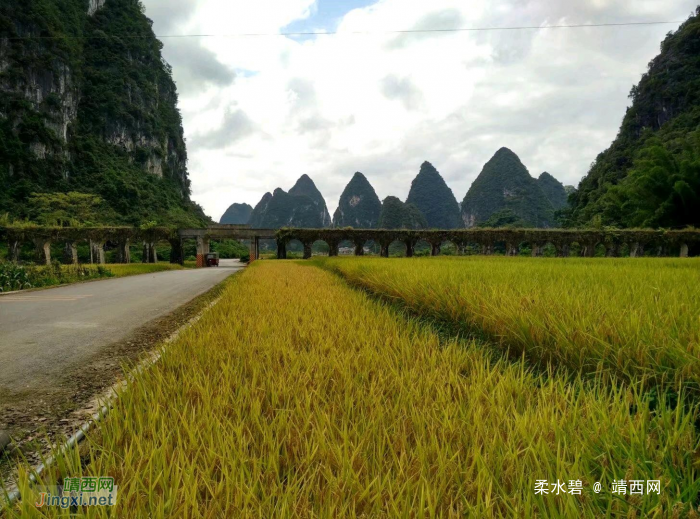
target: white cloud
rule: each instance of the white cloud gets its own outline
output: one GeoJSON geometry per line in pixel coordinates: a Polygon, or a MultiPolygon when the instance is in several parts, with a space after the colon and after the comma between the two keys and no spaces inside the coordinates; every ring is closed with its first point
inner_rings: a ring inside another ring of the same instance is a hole
{"type": "MultiPolygon", "coordinates": [[[[173,63],[188,138],[193,196],[210,215],[219,216],[233,202],[256,204],[264,193],[278,187],[289,189],[302,173],[310,174],[325,197],[331,214],[345,185],[358,169],[366,175],[382,199],[390,194],[404,198],[423,160],[429,160],[439,169],[460,201],[490,155],[504,145],[517,152],[535,177],[546,170],[567,184],[576,184],[596,157],[614,138],[628,102],[627,95],[657,51],[665,33],[676,27],[664,26],[416,34],[347,34],[354,31],[379,31],[421,28],[488,27],[684,19],[695,6],[695,0],[583,0],[571,3],[554,0],[433,0],[429,2],[381,0],[371,6],[350,11],[337,23],[340,34],[299,41],[282,37],[225,37],[164,41],[166,58],[173,63]]],[[[315,13],[314,0],[212,0],[186,1],[146,0],[147,13],[154,18],[156,32],[230,35],[255,32],[276,33],[295,20],[307,19],[315,13]]]]}

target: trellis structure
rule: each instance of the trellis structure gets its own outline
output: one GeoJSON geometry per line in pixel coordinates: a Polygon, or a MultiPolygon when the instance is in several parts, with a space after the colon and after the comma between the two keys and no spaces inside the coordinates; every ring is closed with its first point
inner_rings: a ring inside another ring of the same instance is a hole
{"type": "Polygon", "coordinates": [[[700,231],[692,229],[683,230],[537,229],[468,229],[446,230],[385,230],[344,228],[340,229],[255,229],[238,225],[216,225],[205,228],[177,230],[163,227],[146,229],[127,227],[50,227],[31,226],[0,227],[0,238],[9,244],[9,260],[18,261],[21,244],[29,241],[34,245],[37,262],[49,264],[51,260],[51,243],[64,242],[72,262],[77,263],[77,244],[82,241],[89,242],[95,263],[105,263],[104,246],[109,241],[116,249],[116,262],[130,263],[130,245],[139,243],[143,245],[143,262],[157,262],[156,242],[168,241],[172,247],[171,262],[181,264],[184,260],[182,240],[193,239],[197,241],[197,266],[205,266],[203,259],[208,252],[210,240],[231,239],[249,241],[251,261],[259,258],[259,243],[261,239],[275,239],[277,244],[277,258],[287,258],[287,246],[294,239],[303,244],[304,258],[310,258],[313,244],[321,240],[329,246],[329,256],[337,256],[341,242],[353,242],[355,255],[363,255],[365,245],[370,241],[379,244],[381,256],[388,257],[390,244],[398,241],[405,246],[406,256],[413,257],[417,243],[425,240],[430,246],[432,256],[439,255],[444,244],[451,241],[460,251],[471,245],[481,254],[493,254],[497,246],[503,246],[507,255],[517,255],[523,245],[527,245],[535,256],[542,255],[543,248],[549,244],[556,250],[557,256],[567,257],[575,243],[579,246],[583,256],[594,257],[596,248],[603,245],[607,256],[614,257],[626,246],[633,257],[644,255],[644,250],[653,250],[659,256],[677,255],[687,258],[690,248],[700,243],[700,231]]]}

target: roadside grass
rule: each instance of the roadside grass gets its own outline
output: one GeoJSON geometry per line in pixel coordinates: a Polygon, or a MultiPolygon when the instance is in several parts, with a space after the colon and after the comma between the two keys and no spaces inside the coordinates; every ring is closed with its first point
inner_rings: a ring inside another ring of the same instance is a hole
{"type": "Polygon", "coordinates": [[[0,262],[0,293],[12,291],[47,287],[103,278],[121,277],[172,270],[181,270],[183,266],[167,263],[145,264],[136,263],[128,264],[84,265],[63,265],[56,263],[45,266],[24,266],[11,263],[0,262]]]}
{"type": "MultiPolygon", "coordinates": [[[[605,516],[659,516],[693,514],[700,486],[697,465],[700,442],[695,426],[698,408],[667,407],[662,401],[654,409],[635,383],[622,387],[588,379],[536,374],[522,362],[495,360],[481,344],[441,338],[427,327],[356,290],[331,273],[292,262],[258,262],[229,280],[222,298],[165,350],[160,360],[122,392],[106,422],[90,436],[81,454],[74,450],[62,455],[40,483],[51,486],[65,477],[112,476],[119,487],[116,510],[86,509],[88,517],[297,517],[396,516],[400,517],[605,516]],[[612,481],[619,480],[661,480],[661,495],[611,495],[612,481]],[[564,482],[582,480],[582,495],[535,495],[535,481],[564,482]],[[599,495],[591,489],[598,480],[604,487],[599,495]]],[[[71,510],[35,509],[36,491],[29,488],[25,469],[20,478],[24,500],[5,514],[20,516],[70,516],[71,510]]]]}
{"type": "Polygon", "coordinates": [[[700,261],[693,259],[628,258],[583,259],[482,257],[396,259],[390,261],[368,258],[318,259],[315,263],[338,273],[352,284],[406,308],[414,314],[450,324],[467,333],[484,336],[517,357],[524,355],[529,361],[545,366],[551,363],[575,373],[603,374],[622,381],[643,381],[645,386],[697,392],[700,386],[700,261]]]}

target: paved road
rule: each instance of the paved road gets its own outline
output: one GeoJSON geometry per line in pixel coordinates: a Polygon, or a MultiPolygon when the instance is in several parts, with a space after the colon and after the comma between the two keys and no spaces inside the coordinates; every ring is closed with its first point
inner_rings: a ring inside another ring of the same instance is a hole
{"type": "Polygon", "coordinates": [[[170,313],[243,267],[239,262],[222,260],[222,266],[218,268],[172,271],[99,281],[25,293],[0,296],[0,387],[14,392],[35,388],[60,375],[66,368],[91,357],[110,344],[125,338],[137,329],[152,320],[170,313]]]}

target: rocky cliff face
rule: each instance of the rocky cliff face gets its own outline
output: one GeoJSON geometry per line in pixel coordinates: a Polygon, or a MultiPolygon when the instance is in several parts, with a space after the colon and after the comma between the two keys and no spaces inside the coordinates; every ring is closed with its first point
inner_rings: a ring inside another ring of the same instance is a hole
{"type": "Polygon", "coordinates": [[[468,191],[462,203],[462,216],[464,224],[467,228],[475,227],[489,220],[493,214],[506,212],[509,219],[514,217],[523,221],[526,225],[534,227],[550,227],[554,224],[553,207],[541,189],[537,181],[533,179],[516,154],[506,148],[501,148],[485,166],[468,191]]]}
{"type": "Polygon", "coordinates": [[[25,199],[32,192],[71,191],[91,192],[104,198],[115,223],[137,223],[143,220],[169,221],[198,219],[200,215],[189,199],[190,185],[187,169],[187,157],[176,93],[169,66],[161,59],[161,44],[156,38],[138,0],[34,0],[30,2],[5,2],[0,8],[0,143],[0,180],[7,189],[0,196],[0,210],[22,217],[25,199]]]}
{"type": "Polygon", "coordinates": [[[245,204],[234,203],[229,207],[220,220],[220,224],[237,225],[245,225],[249,222],[253,208],[249,204],[243,203],[245,204]]]}
{"type": "Polygon", "coordinates": [[[550,174],[544,171],[540,176],[537,181],[541,189],[555,210],[563,209],[568,206],[568,194],[563,184],[550,174]]]}
{"type": "Polygon", "coordinates": [[[266,193],[253,210],[248,224],[255,228],[267,228],[276,229],[284,227],[311,228],[322,228],[330,226],[330,219],[326,206],[325,201],[313,182],[307,175],[303,175],[288,193],[278,187],[272,194],[266,193]]]}
{"type": "Polygon", "coordinates": [[[414,204],[404,203],[396,197],[390,196],[383,201],[378,227],[382,229],[424,229],[428,227],[427,219],[414,204]]]}
{"type": "Polygon", "coordinates": [[[377,227],[381,213],[382,205],[374,189],[364,175],[357,171],[340,196],[338,207],[334,214],[333,221],[334,227],[352,227],[358,229],[371,229],[377,227]]]}
{"type": "Polygon", "coordinates": [[[461,227],[461,222],[459,206],[453,193],[437,170],[428,162],[424,162],[417,177],[413,180],[409,194],[406,202],[414,205],[420,210],[427,220],[428,227],[439,229],[451,229],[461,227]]]}

